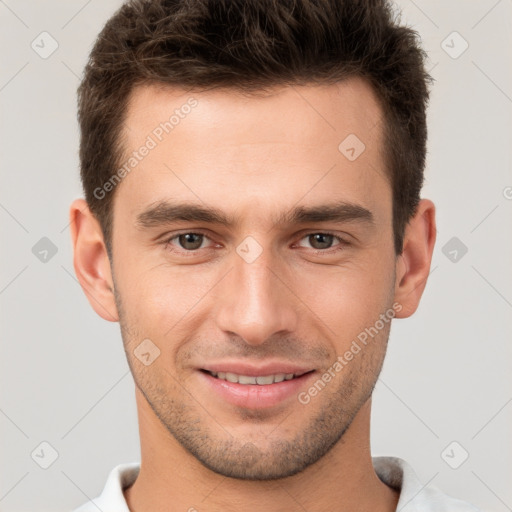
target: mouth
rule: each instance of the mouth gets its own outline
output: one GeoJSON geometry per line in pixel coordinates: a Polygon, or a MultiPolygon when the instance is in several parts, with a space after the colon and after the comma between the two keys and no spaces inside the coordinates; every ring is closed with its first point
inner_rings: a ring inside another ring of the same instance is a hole
{"type": "Polygon", "coordinates": [[[293,406],[294,402],[298,404],[298,394],[307,387],[317,372],[313,369],[300,368],[287,365],[274,365],[258,368],[249,366],[229,365],[218,365],[207,368],[199,368],[197,373],[201,377],[201,381],[212,393],[211,398],[215,397],[223,403],[228,403],[239,408],[250,409],[268,409],[280,405],[293,406]]]}
{"type": "Polygon", "coordinates": [[[244,385],[253,385],[264,386],[291,380],[295,379],[314,370],[295,373],[278,373],[266,375],[243,375],[231,372],[224,372],[220,371],[218,372],[205,370],[201,370],[215,378],[229,382],[244,385]]]}

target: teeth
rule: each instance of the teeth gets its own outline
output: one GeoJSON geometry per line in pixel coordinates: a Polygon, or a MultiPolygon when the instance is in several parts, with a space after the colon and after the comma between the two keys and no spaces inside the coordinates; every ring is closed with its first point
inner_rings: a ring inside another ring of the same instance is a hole
{"type": "Polygon", "coordinates": [[[249,376],[244,376],[240,375],[239,377],[238,375],[238,383],[243,384],[256,384],[257,382],[257,377],[249,376]]]}
{"type": "Polygon", "coordinates": [[[208,372],[213,376],[226,381],[233,383],[237,383],[246,385],[249,384],[267,385],[293,379],[296,376],[293,373],[287,374],[282,373],[278,374],[263,376],[250,376],[238,375],[233,373],[227,372],[208,372]]]}
{"type": "MultiPolygon", "coordinates": [[[[272,375],[268,375],[270,376],[258,376],[256,379],[257,384],[261,385],[265,385],[272,384],[274,381],[274,376],[272,375]]],[[[243,383],[242,381],[239,382],[243,383]]]]}

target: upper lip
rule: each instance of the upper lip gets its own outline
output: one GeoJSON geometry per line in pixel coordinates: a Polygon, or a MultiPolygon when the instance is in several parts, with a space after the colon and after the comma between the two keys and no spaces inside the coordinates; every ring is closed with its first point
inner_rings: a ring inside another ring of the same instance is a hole
{"type": "Polygon", "coordinates": [[[245,376],[265,376],[279,374],[293,374],[297,376],[307,373],[313,370],[313,368],[294,364],[287,362],[271,362],[257,365],[244,362],[219,362],[217,363],[211,363],[200,367],[201,370],[205,370],[209,372],[219,372],[232,373],[245,376]]]}

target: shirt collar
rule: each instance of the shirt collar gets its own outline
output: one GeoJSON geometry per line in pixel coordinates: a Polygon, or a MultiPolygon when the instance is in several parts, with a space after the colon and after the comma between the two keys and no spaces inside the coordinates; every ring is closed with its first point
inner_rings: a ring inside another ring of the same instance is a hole
{"type": "MultiPolygon", "coordinates": [[[[398,457],[381,456],[372,458],[373,466],[378,477],[386,484],[400,493],[399,499],[396,510],[400,512],[438,512],[442,510],[450,510],[450,512],[481,512],[479,509],[465,502],[449,497],[436,487],[423,485],[410,465],[404,460],[398,457]]],[[[130,512],[122,491],[134,483],[140,471],[140,463],[133,462],[119,465],[112,469],[108,476],[107,481],[100,496],[93,501],[94,508],[88,508],[86,504],[73,512],[103,511],[130,512]]]]}

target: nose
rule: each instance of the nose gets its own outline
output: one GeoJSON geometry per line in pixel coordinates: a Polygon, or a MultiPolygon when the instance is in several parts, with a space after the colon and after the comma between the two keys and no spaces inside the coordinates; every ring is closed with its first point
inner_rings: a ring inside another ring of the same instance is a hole
{"type": "Polygon", "coordinates": [[[246,261],[236,253],[232,256],[234,267],[222,281],[217,312],[217,326],[230,335],[237,335],[250,345],[257,346],[276,334],[288,334],[296,330],[298,318],[298,310],[299,302],[292,292],[282,265],[277,257],[273,257],[270,250],[266,249],[255,261],[250,262],[246,261]]]}

